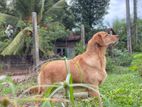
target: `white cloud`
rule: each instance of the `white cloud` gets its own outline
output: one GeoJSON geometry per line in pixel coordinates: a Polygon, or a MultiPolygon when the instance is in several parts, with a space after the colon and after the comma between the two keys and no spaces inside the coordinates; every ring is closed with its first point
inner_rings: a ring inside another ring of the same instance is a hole
{"type": "MultiPolygon", "coordinates": [[[[107,25],[111,26],[111,24],[112,24],[114,20],[119,19],[124,19],[126,16],[126,2],[125,4],[126,0],[110,0],[110,4],[109,8],[108,13],[104,18],[104,23],[107,25]]],[[[140,11],[141,9],[140,8],[140,4],[142,4],[142,0],[138,0],[138,17],[142,17],[142,12],[140,11]]],[[[134,0],[130,0],[130,12],[132,16],[133,12],[133,3],[132,5],[133,1],[134,0]]]]}
{"type": "Polygon", "coordinates": [[[141,12],[142,8],[142,0],[137,0],[138,2],[138,17],[142,18],[142,10],[141,12]]]}

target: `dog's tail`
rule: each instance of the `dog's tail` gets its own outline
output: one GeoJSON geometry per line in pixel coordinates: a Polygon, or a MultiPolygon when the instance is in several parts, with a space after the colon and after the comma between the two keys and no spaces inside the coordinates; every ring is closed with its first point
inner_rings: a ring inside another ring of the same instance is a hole
{"type": "MultiPolygon", "coordinates": [[[[33,86],[24,91],[21,95],[23,96],[25,94],[41,94],[42,93],[44,88],[45,88],[44,85],[41,84],[44,83],[44,77],[43,76],[45,75],[42,75],[42,71],[44,68],[49,62],[45,62],[47,63],[42,64],[40,70],[39,68],[39,72],[37,73],[33,73],[36,74],[37,77],[38,75],[37,79],[38,85],[37,86],[33,86]]],[[[36,75],[33,75],[29,77],[29,78],[34,76],[36,75]]]]}
{"type": "MultiPolygon", "coordinates": [[[[45,66],[48,63],[44,63],[41,67],[40,71],[38,73],[34,73],[39,75],[36,75],[36,76],[39,76],[37,78],[38,85],[30,87],[30,88],[26,89],[24,92],[22,92],[19,97],[22,97],[23,95],[26,95],[29,94],[29,95],[35,95],[35,94],[38,95],[41,94],[43,92],[43,86],[41,86],[42,83],[44,83],[43,79],[44,80],[43,78],[45,78],[43,77],[44,75],[41,75],[42,72],[41,71],[45,66]]],[[[33,77],[32,75],[31,77],[33,77]]],[[[35,75],[34,76],[35,76],[35,75]]]]}
{"type": "Polygon", "coordinates": [[[41,89],[40,91],[41,87],[37,86],[38,87],[31,87],[28,91],[29,94],[41,94],[41,89]]]}
{"type": "Polygon", "coordinates": [[[42,87],[38,86],[33,86],[27,89],[19,95],[20,98],[23,97],[23,96],[28,94],[29,95],[40,95],[42,92],[42,87]]]}

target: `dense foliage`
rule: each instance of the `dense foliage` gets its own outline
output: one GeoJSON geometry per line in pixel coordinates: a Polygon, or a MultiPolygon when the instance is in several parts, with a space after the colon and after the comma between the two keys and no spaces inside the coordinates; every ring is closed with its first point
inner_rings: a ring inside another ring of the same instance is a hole
{"type": "MultiPolygon", "coordinates": [[[[5,33],[2,34],[4,35],[0,35],[3,39],[2,38],[1,43],[2,45],[0,49],[1,51],[6,47],[7,47],[10,42],[16,37],[19,32],[20,31],[26,27],[31,26],[31,14],[33,11],[37,12],[39,28],[40,38],[40,52],[42,52],[45,56],[49,53],[53,53],[51,52],[50,52],[53,46],[54,41],[58,38],[60,38],[67,35],[68,30],[71,30],[75,28],[79,25],[80,27],[80,24],[84,24],[86,29],[87,35],[92,36],[92,35],[96,30],[93,28],[101,21],[102,21],[103,17],[107,12],[107,8],[109,4],[109,0],[97,1],[91,0],[93,1],[79,1],[75,0],[70,2],[72,4],[67,4],[67,2],[63,0],[19,0],[9,1],[7,4],[7,0],[3,1],[0,1],[1,9],[2,14],[4,14],[4,18],[3,15],[0,18],[0,26],[4,26],[2,30],[3,33],[6,28],[8,24],[12,25],[14,28],[14,34],[11,40],[7,38],[5,33]],[[7,45],[7,42],[2,42],[6,40],[10,41],[7,45]],[[79,18],[80,14],[82,18],[79,18]],[[6,19],[12,19],[10,20],[4,20],[6,19]],[[78,8],[74,7],[77,6],[78,8]],[[91,10],[90,11],[90,12],[87,11],[91,10]],[[98,10],[100,11],[95,11],[98,10]]],[[[17,54],[22,54],[22,52],[25,56],[27,54],[32,54],[29,51],[32,47],[30,42],[32,42],[31,38],[26,38],[23,40],[21,40],[23,45],[19,45],[21,49],[17,54]]],[[[86,36],[87,38],[88,40],[88,36],[86,36]]]]}
{"type": "MultiPolygon", "coordinates": [[[[126,27],[126,23],[124,19],[122,20],[115,20],[113,24],[113,28],[117,35],[119,35],[119,39],[118,48],[122,50],[128,49],[127,48],[127,36],[126,27]]],[[[139,20],[136,22],[138,22],[137,27],[137,36],[136,38],[133,34],[132,37],[132,47],[134,52],[141,52],[142,51],[142,47],[141,49],[142,45],[142,41],[141,43],[142,39],[142,31],[141,33],[142,29],[141,27],[142,25],[142,20],[141,19],[137,19],[139,20]],[[135,41],[136,39],[136,43],[135,41]]]]}
{"type": "Polygon", "coordinates": [[[55,22],[53,23],[49,25],[48,24],[48,29],[46,29],[43,27],[42,26],[39,30],[40,40],[39,38],[40,42],[40,50],[43,54],[45,56],[51,55],[55,54],[53,52],[54,42],[59,38],[61,38],[66,36],[70,33],[67,31],[66,32],[64,25],[58,22],[55,22]]]}
{"type": "MultiPolygon", "coordinates": [[[[28,55],[32,54],[32,50],[33,46],[32,47],[33,41],[31,37],[32,36],[25,36],[26,34],[21,33],[24,28],[26,27],[30,27],[31,25],[31,14],[34,10],[35,11],[37,12],[38,20],[38,24],[40,40],[40,52],[41,54],[46,56],[50,54],[53,54],[53,44],[55,40],[64,36],[67,36],[68,34],[68,30],[66,29],[70,29],[69,27],[65,27],[64,25],[69,26],[65,24],[69,22],[68,21],[64,21],[61,12],[64,13],[64,11],[68,12],[67,11],[65,6],[67,5],[65,1],[61,0],[53,0],[55,1],[49,0],[32,0],[28,1],[17,0],[9,2],[9,7],[5,7],[5,9],[6,10],[11,9],[11,11],[10,13],[0,10],[4,13],[0,13],[1,14],[0,19],[0,28],[1,26],[0,33],[1,33],[0,38],[0,54],[5,48],[4,54],[7,55],[11,54],[22,55],[28,55]],[[11,38],[8,38],[5,32],[5,29],[6,31],[8,25],[12,25],[13,26],[13,30],[14,32],[11,38]],[[18,45],[13,45],[17,43],[21,43],[18,45]],[[12,52],[12,50],[15,50],[15,52],[12,52]],[[13,48],[10,49],[10,47],[13,47],[13,48]],[[20,36],[18,35],[19,33],[20,35],[20,36]]],[[[1,0],[0,2],[1,6],[3,4],[1,0]]],[[[70,17],[70,16],[71,15],[67,16],[70,17]]],[[[4,8],[4,7],[0,7],[3,8],[4,8]]]]}
{"type": "Polygon", "coordinates": [[[107,72],[112,73],[123,73],[128,71],[127,67],[129,67],[131,63],[132,59],[132,55],[128,53],[129,52],[125,50],[123,51],[117,49],[113,49],[113,55],[111,56],[107,56],[107,64],[106,68],[107,72]]]}
{"type": "Polygon", "coordinates": [[[109,4],[109,0],[98,0],[100,1],[96,0],[72,0],[71,3],[71,10],[72,10],[74,15],[75,15],[76,22],[83,24],[87,27],[92,28],[99,23],[101,22],[99,21],[102,21],[104,15],[106,14],[108,5],[109,4]]]}
{"type": "Polygon", "coordinates": [[[96,0],[72,0],[71,3],[71,4],[70,8],[72,12],[75,17],[75,23],[76,27],[82,25],[80,24],[84,24],[85,28],[86,37],[87,41],[97,30],[94,28],[98,28],[99,24],[102,28],[103,24],[102,23],[103,17],[106,13],[107,15],[107,10],[109,3],[110,0],[98,0],[100,1],[96,0]]]}
{"type": "MultiPolygon", "coordinates": [[[[105,14],[107,14],[107,10],[110,0],[72,0],[69,5],[63,0],[12,0],[7,4],[7,0],[1,0],[0,3],[0,54],[7,55],[11,55],[13,54],[26,56],[27,55],[32,55],[33,43],[32,35],[27,35],[26,33],[22,33],[23,30],[28,27],[31,27],[31,13],[36,10],[38,17],[38,29],[40,41],[40,56],[44,57],[55,54],[53,52],[54,43],[58,38],[62,38],[68,35],[68,33],[72,30],[80,32],[80,25],[84,23],[86,34],[86,39],[88,39],[96,32],[101,30],[105,30],[106,27],[101,23],[105,14]],[[14,33],[10,38],[6,35],[5,30],[9,24],[13,26],[14,33]]],[[[104,84],[100,88],[101,93],[103,97],[104,106],[109,107],[107,106],[118,107],[133,107],[131,106],[137,107],[141,106],[142,102],[141,90],[142,88],[141,81],[141,77],[136,73],[138,72],[142,77],[142,54],[139,52],[142,52],[142,20],[140,19],[137,20],[137,36],[132,35],[132,46],[134,54],[129,54],[127,50],[127,40],[126,23],[124,19],[122,20],[118,20],[114,21],[113,26],[114,31],[119,35],[119,43],[113,47],[111,54],[107,54],[107,65],[106,70],[108,73],[108,78],[104,84]]],[[[13,84],[16,86],[15,91],[17,95],[21,91],[22,91],[31,86],[36,84],[34,78],[34,82],[31,78],[27,85],[27,82],[20,84],[13,84]]],[[[11,95],[12,91],[10,86],[6,86],[2,83],[5,81],[0,81],[0,95],[11,95]]],[[[81,100],[75,103],[80,107],[85,106],[94,106],[95,103],[94,100],[90,100],[82,101],[81,100]]],[[[76,44],[75,50],[77,55],[84,52],[85,48],[82,44],[82,41],[76,44]]],[[[0,63],[0,74],[3,67],[3,64],[0,63]]],[[[12,81],[9,77],[6,82],[12,81]]],[[[131,26],[132,32],[133,34],[133,26],[131,26]]]]}

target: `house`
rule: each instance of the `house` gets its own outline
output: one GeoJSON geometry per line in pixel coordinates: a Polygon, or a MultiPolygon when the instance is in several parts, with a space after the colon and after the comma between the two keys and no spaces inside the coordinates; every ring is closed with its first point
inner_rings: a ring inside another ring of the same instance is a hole
{"type": "Polygon", "coordinates": [[[81,40],[81,36],[73,33],[72,33],[67,37],[59,39],[57,39],[54,46],[55,46],[54,49],[54,53],[61,56],[65,56],[69,58],[70,58],[74,57],[75,53],[75,47],[76,43],[77,43],[81,40]]]}

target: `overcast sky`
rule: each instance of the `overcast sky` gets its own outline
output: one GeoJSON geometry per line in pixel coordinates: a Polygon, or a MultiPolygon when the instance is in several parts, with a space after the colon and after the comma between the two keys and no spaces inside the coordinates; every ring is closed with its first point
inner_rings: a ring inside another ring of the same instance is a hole
{"type": "MultiPolygon", "coordinates": [[[[114,20],[117,19],[124,19],[126,16],[126,3],[125,5],[126,0],[110,0],[110,4],[108,12],[110,12],[103,18],[105,18],[104,21],[105,24],[109,26],[111,26],[114,20]]],[[[138,2],[138,17],[142,18],[142,11],[139,10],[142,10],[142,0],[137,0],[138,2]]],[[[131,16],[133,12],[133,3],[132,5],[133,1],[134,0],[130,0],[130,6],[131,16]]]]}

